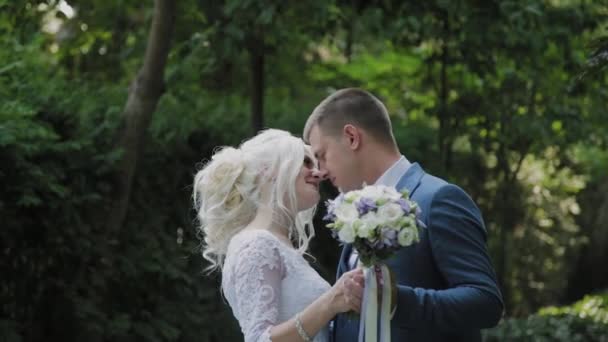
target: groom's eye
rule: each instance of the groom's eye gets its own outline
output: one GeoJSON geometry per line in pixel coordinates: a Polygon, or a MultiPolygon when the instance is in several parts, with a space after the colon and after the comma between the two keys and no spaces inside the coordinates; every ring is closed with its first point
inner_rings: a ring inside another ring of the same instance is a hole
{"type": "Polygon", "coordinates": [[[325,156],[325,152],[321,152],[323,153],[320,153],[317,159],[320,160],[324,160],[325,156]]]}

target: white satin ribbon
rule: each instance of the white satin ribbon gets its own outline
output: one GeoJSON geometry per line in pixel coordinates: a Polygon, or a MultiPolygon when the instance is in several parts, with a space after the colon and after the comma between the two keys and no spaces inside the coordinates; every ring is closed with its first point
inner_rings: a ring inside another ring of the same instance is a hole
{"type": "Polygon", "coordinates": [[[380,333],[379,342],[391,342],[391,328],[390,330],[391,318],[390,316],[391,308],[392,288],[391,283],[390,273],[387,265],[383,264],[381,266],[381,272],[383,281],[382,288],[382,295],[381,299],[382,301],[380,311],[380,333]]]}
{"type": "Polygon", "coordinates": [[[380,302],[378,303],[378,284],[374,267],[368,268],[364,268],[364,274],[365,284],[362,302],[358,342],[390,342],[390,311],[392,290],[391,285],[390,273],[387,266],[383,265],[379,265],[383,279],[380,302]],[[380,318],[380,331],[378,328],[378,318],[380,318]]]}

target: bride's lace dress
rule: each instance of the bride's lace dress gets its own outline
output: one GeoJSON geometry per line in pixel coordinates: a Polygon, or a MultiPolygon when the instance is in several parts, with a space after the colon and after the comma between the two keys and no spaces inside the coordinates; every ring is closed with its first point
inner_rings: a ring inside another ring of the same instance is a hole
{"type": "MultiPolygon", "coordinates": [[[[270,328],[290,319],[305,308],[327,290],[331,287],[307,262],[295,249],[280,240],[268,231],[260,229],[249,229],[240,232],[231,239],[225,261],[222,276],[222,286],[227,300],[240,325],[246,342],[270,341],[270,328]]],[[[325,327],[314,338],[315,342],[328,342],[328,331],[325,327]]]]}

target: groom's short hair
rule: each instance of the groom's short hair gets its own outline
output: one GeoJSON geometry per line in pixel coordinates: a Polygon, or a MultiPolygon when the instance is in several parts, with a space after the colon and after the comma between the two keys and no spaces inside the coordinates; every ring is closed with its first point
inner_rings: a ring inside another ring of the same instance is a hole
{"type": "Polygon", "coordinates": [[[315,125],[326,134],[334,136],[341,134],[343,127],[347,124],[352,124],[363,129],[371,135],[376,140],[387,145],[396,146],[391,124],[387,109],[381,101],[369,92],[358,88],[344,88],[333,93],[322,101],[313,111],[306,123],[303,134],[304,140],[308,141],[310,132],[315,125]]]}

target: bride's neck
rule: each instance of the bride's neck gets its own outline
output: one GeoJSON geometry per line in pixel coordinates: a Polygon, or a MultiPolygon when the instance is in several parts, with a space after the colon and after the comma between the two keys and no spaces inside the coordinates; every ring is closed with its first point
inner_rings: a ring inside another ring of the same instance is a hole
{"type": "Polygon", "coordinates": [[[287,242],[292,243],[289,239],[289,223],[285,222],[281,222],[276,216],[274,212],[270,207],[266,206],[260,206],[256,215],[252,221],[247,225],[246,229],[265,229],[287,242]]]}

